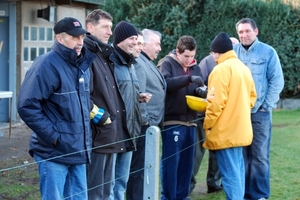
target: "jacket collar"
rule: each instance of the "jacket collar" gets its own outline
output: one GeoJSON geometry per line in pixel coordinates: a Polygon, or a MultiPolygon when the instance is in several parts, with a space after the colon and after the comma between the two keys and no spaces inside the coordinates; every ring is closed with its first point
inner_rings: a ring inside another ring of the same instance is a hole
{"type": "Polygon", "coordinates": [[[65,60],[65,62],[70,63],[71,65],[75,67],[79,67],[82,71],[86,71],[92,63],[95,58],[95,55],[88,51],[87,51],[85,47],[83,47],[81,51],[81,54],[78,58],[77,53],[74,49],[72,49],[68,48],[56,41],[52,47],[52,50],[55,52],[65,60]]]}
{"type": "MultiPolygon", "coordinates": [[[[73,65],[77,65],[77,52],[73,49],[71,49],[61,44],[56,40],[55,41],[55,42],[53,46],[52,45],[52,50],[56,52],[67,62],[72,64],[73,65]]],[[[81,53],[85,52],[82,49],[81,53]]]]}
{"type": "Polygon", "coordinates": [[[121,61],[123,65],[131,66],[129,65],[134,64],[136,64],[137,63],[135,59],[131,53],[130,55],[128,54],[116,45],[113,47],[115,48],[115,52],[121,61]]]}
{"type": "MultiPolygon", "coordinates": [[[[169,56],[177,62],[178,62],[178,65],[179,63],[181,67],[182,65],[180,61],[179,61],[177,57],[176,50],[175,49],[171,51],[168,56],[169,56]]],[[[194,59],[192,63],[188,66],[185,67],[190,68],[194,66],[195,65],[197,65],[197,61],[194,59]]]]}
{"type": "Polygon", "coordinates": [[[109,43],[104,43],[99,40],[94,36],[90,34],[86,34],[84,40],[84,44],[88,50],[94,53],[100,52],[102,56],[108,57],[114,50],[113,46],[109,43]]]}
{"type": "Polygon", "coordinates": [[[145,52],[141,51],[141,54],[145,57],[150,61],[151,61],[151,60],[145,52]]]}
{"type": "Polygon", "coordinates": [[[248,49],[246,49],[241,43],[241,48],[242,46],[244,50],[247,51],[251,51],[251,50],[256,48],[259,43],[259,41],[257,37],[251,45],[250,45],[248,49]]]}
{"type": "Polygon", "coordinates": [[[237,58],[237,55],[234,50],[229,50],[231,51],[228,51],[221,55],[217,61],[217,64],[221,63],[228,59],[233,58],[237,58]]]}

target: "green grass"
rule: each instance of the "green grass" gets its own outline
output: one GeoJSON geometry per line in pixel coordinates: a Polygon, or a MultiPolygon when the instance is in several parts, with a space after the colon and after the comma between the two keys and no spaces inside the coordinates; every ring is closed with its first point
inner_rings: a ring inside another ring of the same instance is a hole
{"type": "MultiPolygon", "coordinates": [[[[32,200],[36,200],[41,198],[39,192],[39,178],[37,172],[37,164],[29,166],[11,170],[1,172],[0,177],[0,200],[17,200],[21,199],[32,200]]],[[[28,154],[19,158],[13,158],[6,161],[0,162],[1,169],[9,168],[15,166],[19,166],[24,165],[23,161],[33,162],[33,160],[28,154]]]]}
{"type": "MultiPolygon", "coordinates": [[[[280,200],[284,199],[289,200],[300,200],[300,192],[299,188],[300,182],[300,158],[299,154],[300,150],[300,109],[296,110],[277,110],[273,111],[273,124],[271,146],[270,156],[271,168],[271,194],[270,199],[275,200],[280,200]]],[[[206,200],[214,200],[225,199],[225,195],[224,192],[212,194],[203,194],[203,192],[195,192],[190,196],[193,200],[197,200],[201,199],[206,200]]],[[[206,189],[205,182],[207,167],[207,153],[206,153],[198,175],[197,174],[197,179],[200,186],[206,189]]]]}
{"type": "Polygon", "coordinates": [[[300,163],[299,151],[300,153],[300,110],[293,111],[278,111],[273,113],[273,130],[271,150],[271,195],[272,199],[300,199],[300,192],[299,188],[300,182],[299,176],[300,168],[299,161],[300,163]]]}
{"type": "MultiPolygon", "coordinates": [[[[300,200],[300,192],[299,188],[300,182],[300,158],[299,154],[300,150],[300,110],[295,110],[291,111],[285,110],[277,110],[273,112],[273,130],[270,155],[271,157],[271,195],[270,199],[275,200],[279,199],[296,200],[300,200]]],[[[20,199],[33,200],[40,199],[37,169],[37,165],[31,165],[25,168],[16,169],[0,173],[0,200],[16,200],[20,199]]],[[[221,200],[225,199],[225,193],[206,194],[206,190],[205,181],[207,169],[207,157],[208,153],[206,153],[197,176],[198,182],[194,191],[190,197],[194,200],[221,200]]],[[[34,161],[29,157],[0,162],[1,169],[13,166],[22,165],[23,160],[34,161]]]]}

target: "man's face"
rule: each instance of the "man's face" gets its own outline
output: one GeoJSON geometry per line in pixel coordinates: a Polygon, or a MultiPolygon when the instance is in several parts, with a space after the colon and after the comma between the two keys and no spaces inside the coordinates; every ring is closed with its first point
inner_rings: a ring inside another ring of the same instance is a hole
{"type": "Polygon", "coordinates": [[[152,33],[151,39],[149,43],[144,43],[143,53],[144,51],[151,60],[155,60],[157,58],[158,54],[161,50],[161,48],[160,37],[156,34],[152,33]]]}
{"type": "Polygon", "coordinates": [[[180,62],[183,67],[187,67],[191,65],[194,60],[194,57],[196,53],[196,50],[191,51],[186,49],[183,53],[179,53],[179,52],[177,49],[176,52],[177,58],[180,62]]]}
{"type": "Polygon", "coordinates": [[[56,40],[60,43],[68,48],[73,49],[75,49],[77,53],[77,55],[79,55],[81,54],[81,50],[83,46],[83,41],[84,35],[77,36],[77,37],[69,35],[70,34],[65,33],[61,33],[56,35],[56,40]]]}
{"type": "Polygon", "coordinates": [[[108,19],[100,19],[98,24],[94,26],[92,23],[88,23],[87,26],[87,31],[91,33],[94,36],[100,41],[104,43],[108,43],[109,39],[112,34],[112,21],[108,19]]]}
{"type": "Polygon", "coordinates": [[[247,46],[252,44],[256,38],[258,34],[258,29],[253,29],[250,23],[245,23],[243,24],[239,24],[237,28],[237,33],[239,37],[239,39],[242,44],[243,45],[247,46]]]}
{"type": "Polygon", "coordinates": [[[134,49],[133,54],[134,57],[137,58],[138,58],[141,52],[142,50],[143,52],[143,46],[144,42],[143,37],[144,36],[138,35],[137,40],[137,44],[134,49]]]}
{"type": "Polygon", "coordinates": [[[215,62],[217,63],[218,58],[219,60],[220,54],[215,52],[214,52],[209,53],[211,54],[215,62]]]}
{"type": "Polygon", "coordinates": [[[133,52],[135,48],[135,47],[137,44],[137,36],[135,35],[130,37],[129,37],[124,40],[118,44],[116,45],[119,47],[125,52],[130,55],[134,53],[133,52]]]}

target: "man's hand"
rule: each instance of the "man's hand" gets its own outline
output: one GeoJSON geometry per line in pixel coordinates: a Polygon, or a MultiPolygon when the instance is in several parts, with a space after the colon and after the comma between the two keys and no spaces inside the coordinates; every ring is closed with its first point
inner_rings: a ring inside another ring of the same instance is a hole
{"type": "Polygon", "coordinates": [[[208,92],[206,88],[206,86],[204,87],[198,87],[194,89],[196,90],[194,90],[197,96],[201,97],[202,98],[206,98],[207,96],[207,92],[208,92]]]}
{"type": "Polygon", "coordinates": [[[201,76],[191,76],[191,82],[195,83],[199,86],[203,86],[204,84],[204,82],[201,76]]]}
{"type": "Polygon", "coordinates": [[[111,120],[109,116],[106,121],[105,120],[104,125],[106,125],[111,123],[111,120]]]}
{"type": "Polygon", "coordinates": [[[143,102],[148,103],[149,100],[151,99],[152,95],[153,94],[147,93],[139,93],[139,102],[143,102]]]}

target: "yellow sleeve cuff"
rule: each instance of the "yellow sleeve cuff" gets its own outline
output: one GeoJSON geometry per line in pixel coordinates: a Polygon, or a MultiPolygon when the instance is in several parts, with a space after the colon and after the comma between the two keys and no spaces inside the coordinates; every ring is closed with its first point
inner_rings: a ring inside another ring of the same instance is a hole
{"type": "Polygon", "coordinates": [[[98,112],[99,110],[99,109],[94,103],[93,108],[90,112],[90,119],[93,119],[98,112]]]}

